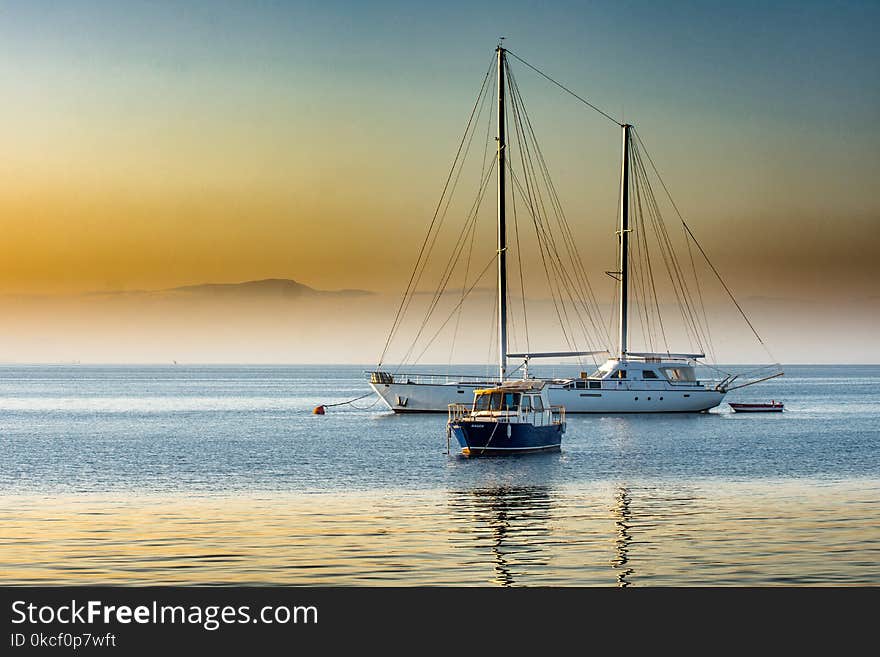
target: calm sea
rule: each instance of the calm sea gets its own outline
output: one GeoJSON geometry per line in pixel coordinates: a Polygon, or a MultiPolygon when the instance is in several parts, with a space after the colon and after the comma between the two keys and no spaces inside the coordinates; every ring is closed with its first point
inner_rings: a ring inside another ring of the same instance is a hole
{"type": "Polygon", "coordinates": [[[554,585],[880,585],[880,366],[792,366],[782,378],[731,393],[726,401],[783,400],[785,414],[733,415],[725,404],[707,415],[570,416],[561,454],[468,460],[446,452],[445,415],[392,415],[368,398],[312,416],[313,406],[344,401],[368,392],[362,368],[338,366],[253,367],[249,366],[106,367],[101,366],[0,366],[0,571],[3,583],[57,584],[554,585]]]}

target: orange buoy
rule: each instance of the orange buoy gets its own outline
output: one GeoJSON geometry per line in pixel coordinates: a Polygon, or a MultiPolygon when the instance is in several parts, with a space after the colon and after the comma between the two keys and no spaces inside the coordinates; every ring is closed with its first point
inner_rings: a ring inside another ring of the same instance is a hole
{"type": "Polygon", "coordinates": [[[317,405],[313,410],[313,414],[318,415],[324,415],[325,413],[325,406],[321,405],[317,405]]]}

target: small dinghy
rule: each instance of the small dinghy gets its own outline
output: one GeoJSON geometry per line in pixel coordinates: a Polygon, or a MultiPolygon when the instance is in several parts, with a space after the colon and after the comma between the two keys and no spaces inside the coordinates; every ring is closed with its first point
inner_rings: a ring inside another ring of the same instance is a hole
{"type": "Polygon", "coordinates": [[[772,400],[768,403],[728,403],[734,412],[782,412],[784,408],[784,403],[772,400]]]}

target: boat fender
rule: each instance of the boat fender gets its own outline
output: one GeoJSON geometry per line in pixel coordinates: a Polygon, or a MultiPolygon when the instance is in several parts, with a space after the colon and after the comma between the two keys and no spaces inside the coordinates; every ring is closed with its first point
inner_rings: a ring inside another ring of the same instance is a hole
{"type": "Polygon", "coordinates": [[[324,405],[319,405],[314,408],[312,413],[316,415],[325,415],[326,410],[324,405]]]}

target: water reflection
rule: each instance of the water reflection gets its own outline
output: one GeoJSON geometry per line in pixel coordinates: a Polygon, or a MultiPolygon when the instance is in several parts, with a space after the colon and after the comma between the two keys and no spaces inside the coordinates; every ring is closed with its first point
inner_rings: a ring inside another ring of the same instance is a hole
{"type": "Polygon", "coordinates": [[[615,505],[611,510],[614,518],[617,535],[615,541],[615,557],[612,562],[612,567],[616,572],[617,583],[619,587],[628,587],[630,583],[627,578],[633,573],[633,569],[629,566],[629,548],[632,538],[629,532],[632,514],[630,507],[631,498],[629,489],[625,486],[620,486],[617,491],[615,497],[615,505]]]}
{"type": "Polygon", "coordinates": [[[551,532],[549,524],[552,514],[552,496],[550,487],[536,485],[520,486],[503,485],[450,492],[449,507],[455,528],[452,534],[452,542],[479,555],[489,554],[494,576],[489,581],[502,586],[523,585],[529,573],[540,572],[549,565],[548,549],[551,543],[551,532]]]}
{"type": "Polygon", "coordinates": [[[709,482],[598,483],[590,486],[571,487],[491,479],[478,486],[459,485],[451,490],[301,495],[255,492],[249,495],[206,496],[4,495],[0,510],[0,570],[7,585],[274,585],[319,586],[395,585],[606,586],[691,586],[846,585],[877,586],[880,545],[880,480],[827,481],[709,482]]]}

